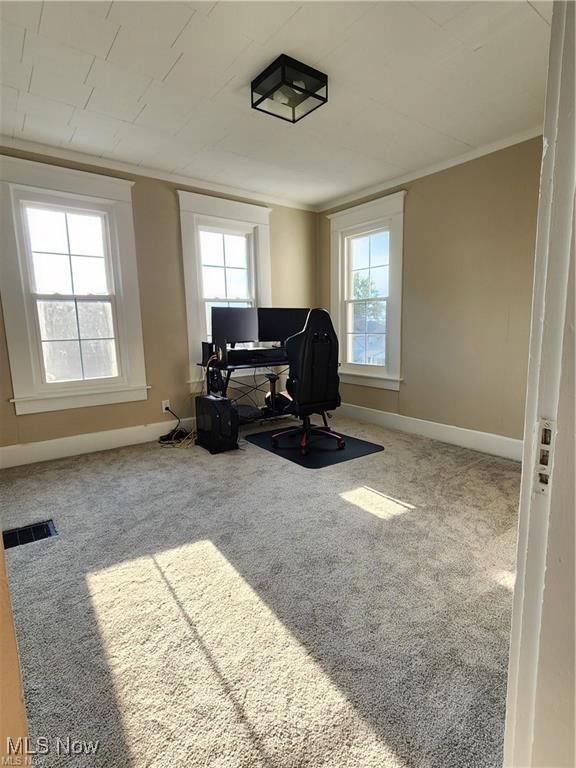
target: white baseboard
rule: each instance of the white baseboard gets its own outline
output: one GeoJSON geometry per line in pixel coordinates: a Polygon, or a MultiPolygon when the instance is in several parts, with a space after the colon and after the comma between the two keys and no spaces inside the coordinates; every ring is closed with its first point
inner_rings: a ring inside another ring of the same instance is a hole
{"type": "MultiPolygon", "coordinates": [[[[177,422],[171,421],[164,421],[156,423],[78,435],[38,442],[18,444],[0,447],[0,468],[5,468],[72,456],[154,441],[162,435],[168,433],[177,422]]],[[[194,427],[195,418],[182,419],[182,424],[189,429],[194,427]]]]}
{"type": "Polygon", "coordinates": [[[523,441],[503,436],[410,417],[390,412],[343,403],[337,413],[362,421],[397,430],[425,436],[439,441],[506,458],[521,461],[523,441]]]}
{"type": "MultiPolygon", "coordinates": [[[[169,420],[157,423],[84,434],[44,441],[12,445],[0,447],[0,468],[22,465],[154,441],[171,429],[175,424],[169,420]]],[[[479,451],[520,461],[522,457],[522,441],[507,437],[409,417],[385,411],[343,403],[337,413],[351,418],[389,428],[425,436],[444,442],[479,451]]],[[[183,426],[193,430],[195,418],[182,419],[183,426]]]]}

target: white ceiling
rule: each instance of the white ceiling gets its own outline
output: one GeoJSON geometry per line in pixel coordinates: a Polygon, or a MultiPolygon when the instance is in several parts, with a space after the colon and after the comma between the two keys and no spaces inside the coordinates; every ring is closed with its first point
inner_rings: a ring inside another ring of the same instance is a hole
{"type": "Polygon", "coordinates": [[[9,137],[76,151],[314,206],[457,157],[541,125],[542,121],[552,2],[504,2],[1,2],[1,132],[9,137]],[[280,53],[287,53],[329,74],[329,103],[294,126],[250,109],[249,81],[280,53]]]}

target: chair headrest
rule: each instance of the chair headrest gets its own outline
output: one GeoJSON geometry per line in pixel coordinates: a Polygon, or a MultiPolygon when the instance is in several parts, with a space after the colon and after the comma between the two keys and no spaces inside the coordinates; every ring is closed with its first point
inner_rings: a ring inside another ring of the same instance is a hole
{"type": "Polygon", "coordinates": [[[325,332],[329,334],[335,334],[334,328],[332,322],[329,312],[323,308],[315,308],[310,310],[304,327],[302,332],[325,332]]]}

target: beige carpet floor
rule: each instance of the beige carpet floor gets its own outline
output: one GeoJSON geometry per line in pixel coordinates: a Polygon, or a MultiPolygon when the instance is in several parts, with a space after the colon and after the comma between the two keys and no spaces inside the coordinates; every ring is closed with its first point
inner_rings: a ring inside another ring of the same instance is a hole
{"type": "Polygon", "coordinates": [[[385,444],[386,451],[321,470],[307,470],[244,442],[240,451],[210,457],[202,448],[172,449],[150,444],[8,470],[1,473],[3,529],[52,517],[60,534],[56,537],[6,551],[32,737],[99,739],[96,756],[37,758],[38,766],[98,768],[482,768],[501,766],[507,663],[520,467],[515,463],[417,437],[336,418],[343,432],[385,444]]]}

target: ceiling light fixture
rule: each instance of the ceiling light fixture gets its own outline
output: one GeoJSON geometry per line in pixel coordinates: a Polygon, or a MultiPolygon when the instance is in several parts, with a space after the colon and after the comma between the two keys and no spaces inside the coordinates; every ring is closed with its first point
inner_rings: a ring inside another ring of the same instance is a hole
{"type": "Polygon", "coordinates": [[[286,55],[282,54],[251,82],[252,108],[261,111],[292,123],[295,123],[328,101],[328,80],[327,75],[286,55]]]}

